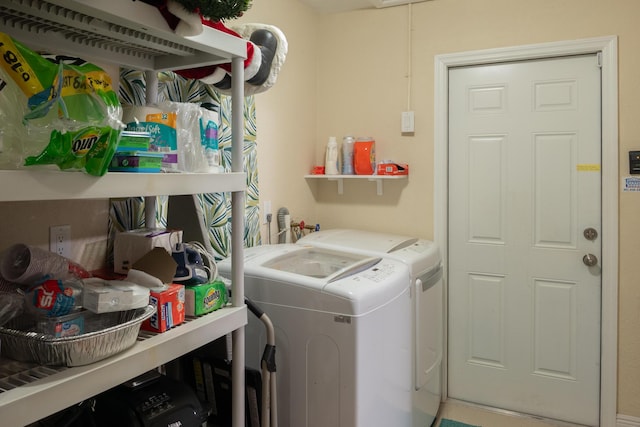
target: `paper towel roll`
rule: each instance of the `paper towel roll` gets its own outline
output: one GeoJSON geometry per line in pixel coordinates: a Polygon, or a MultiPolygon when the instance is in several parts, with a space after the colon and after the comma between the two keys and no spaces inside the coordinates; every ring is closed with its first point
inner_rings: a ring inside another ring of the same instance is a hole
{"type": "Polygon", "coordinates": [[[162,110],[156,107],[150,106],[123,106],[123,118],[122,120],[125,124],[138,122],[142,122],[146,121],[147,114],[157,114],[162,112],[162,110]]]}

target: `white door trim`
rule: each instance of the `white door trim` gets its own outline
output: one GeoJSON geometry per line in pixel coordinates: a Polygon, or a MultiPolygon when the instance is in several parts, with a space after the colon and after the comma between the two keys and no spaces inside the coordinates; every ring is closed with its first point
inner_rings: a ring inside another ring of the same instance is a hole
{"type": "MultiPolygon", "coordinates": [[[[485,64],[517,60],[526,60],[589,53],[601,53],[602,75],[602,160],[601,168],[602,184],[602,289],[600,427],[612,427],[616,426],[617,397],[618,269],[618,189],[620,184],[618,170],[618,98],[617,35],[595,38],[511,47],[441,55],[435,56],[434,155],[435,164],[434,205],[434,239],[442,249],[444,268],[445,319],[447,318],[448,252],[447,242],[448,170],[448,73],[449,67],[485,64]]],[[[443,398],[447,397],[447,328],[445,320],[443,366],[443,398]]]]}

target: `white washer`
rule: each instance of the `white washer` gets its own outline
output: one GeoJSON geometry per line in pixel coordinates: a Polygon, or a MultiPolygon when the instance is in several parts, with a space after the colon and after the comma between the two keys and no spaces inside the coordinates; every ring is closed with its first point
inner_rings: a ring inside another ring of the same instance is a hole
{"type": "MultiPolygon", "coordinates": [[[[278,423],[282,427],[360,427],[383,426],[410,427],[412,418],[411,367],[411,304],[408,267],[397,260],[291,244],[279,244],[247,248],[244,252],[245,294],[268,315],[275,327],[276,344],[278,423]]],[[[266,341],[264,327],[254,316],[250,316],[246,330],[246,362],[249,367],[258,369],[266,341]]],[[[218,263],[219,274],[228,278],[231,270],[229,258],[218,263]]]]}
{"type": "Polygon", "coordinates": [[[388,257],[401,261],[409,267],[414,301],[413,343],[414,383],[413,403],[414,403],[413,427],[424,427],[432,425],[437,415],[442,397],[442,380],[441,368],[443,353],[443,293],[441,255],[438,246],[431,241],[406,236],[350,229],[330,229],[311,233],[298,240],[297,244],[340,250],[375,256],[388,257]]]}

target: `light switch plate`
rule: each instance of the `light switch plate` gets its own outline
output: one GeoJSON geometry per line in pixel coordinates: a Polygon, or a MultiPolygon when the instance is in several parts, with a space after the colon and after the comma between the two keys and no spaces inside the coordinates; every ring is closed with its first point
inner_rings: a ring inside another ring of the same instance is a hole
{"type": "Polygon", "coordinates": [[[412,111],[405,111],[407,112],[402,112],[401,123],[401,131],[404,133],[409,133],[414,132],[414,112],[412,111]]]}

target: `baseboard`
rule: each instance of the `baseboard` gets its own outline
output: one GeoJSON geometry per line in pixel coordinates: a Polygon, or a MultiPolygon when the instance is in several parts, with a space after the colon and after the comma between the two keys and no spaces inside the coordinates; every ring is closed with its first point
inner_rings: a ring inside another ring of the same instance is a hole
{"type": "Polygon", "coordinates": [[[617,416],[617,420],[616,427],[640,427],[640,418],[636,417],[618,414],[617,416]]]}

